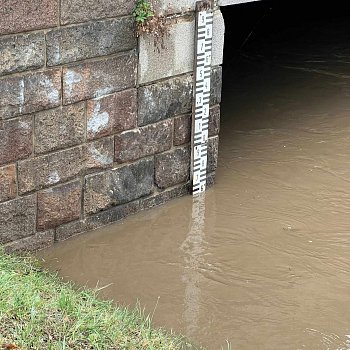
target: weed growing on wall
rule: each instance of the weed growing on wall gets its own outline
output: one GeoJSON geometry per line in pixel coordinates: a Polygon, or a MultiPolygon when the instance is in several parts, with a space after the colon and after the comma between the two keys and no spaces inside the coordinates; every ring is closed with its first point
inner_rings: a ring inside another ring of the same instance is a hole
{"type": "Polygon", "coordinates": [[[157,14],[154,12],[153,7],[149,0],[137,0],[137,2],[133,12],[136,24],[136,33],[137,37],[144,35],[148,35],[153,37],[154,44],[155,48],[159,53],[161,49],[165,49],[164,38],[169,35],[169,31],[170,19],[164,14],[157,14]]]}

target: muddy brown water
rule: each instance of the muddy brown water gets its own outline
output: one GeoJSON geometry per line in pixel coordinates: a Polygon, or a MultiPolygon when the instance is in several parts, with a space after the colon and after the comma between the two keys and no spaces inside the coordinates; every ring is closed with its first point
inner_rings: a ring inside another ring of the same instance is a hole
{"type": "Polygon", "coordinates": [[[219,165],[216,184],[198,204],[189,196],[176,200],[164,206],[133,216],[122,222],[62,243],[40,254],[46,260],[45,265],[66,278],[90,287],[110,285],[100,294],[122,304],[134,306],[137,300],[153,315],[155,324],[183,334],[211,349],[219,349],[228,338],[234,349],[350,349],[350,83],[350,43],[347,39],[350,27],[344,22],[334,21],[310,28],[287,44],[257,40],[231,61],[226,61],[219,165]]]}

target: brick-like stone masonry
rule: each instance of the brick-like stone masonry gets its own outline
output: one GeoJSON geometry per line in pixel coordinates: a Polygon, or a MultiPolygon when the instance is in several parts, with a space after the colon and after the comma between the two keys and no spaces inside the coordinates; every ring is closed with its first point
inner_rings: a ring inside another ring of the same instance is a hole
{"type": "MultiPolygon", "coordinates": [[[[142,210],[159,205],[173,198],[189,193],[190,165],[191,117],[193,86],[192,72],[144,84],[138,83],[138,43],[135,37],[131,13],[135,1],[120,0],[0,0],[0,244],[10,251],[40,249],[72,236],[110,223],[142,210]]],[[[221,92],[221,67],[213,67],[208,173],[211,180],[216,169],[217,163],[221,92]]]]}

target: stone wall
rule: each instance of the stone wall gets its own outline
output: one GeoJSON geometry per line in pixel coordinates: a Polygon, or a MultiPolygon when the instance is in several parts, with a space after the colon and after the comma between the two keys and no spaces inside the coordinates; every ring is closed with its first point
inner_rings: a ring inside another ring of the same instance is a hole
{"type": "MultiPolygon", "coordinates": [[[[148,38],[135,39],[132,12],[134,1],[128,0],[0,0],[0,243],[8,250],[39,249],[76,234],[91,230],[118,220],[138,211],[150,208],[182,195],[189,193],[190,165],[191,114],[193,88],[194,0],[180,0],[172,7],[170,1],[156,1],[157,10],[169,9],[178,16],[166,41],[166,49],[157,53],[148,38]]],[[[224,26],[221,14],[217,9],[214,23],[215,41],[213,57],[211,111],[208,172],[210,183],[216,170],[220,116],[222,47],[224,26]]]]}

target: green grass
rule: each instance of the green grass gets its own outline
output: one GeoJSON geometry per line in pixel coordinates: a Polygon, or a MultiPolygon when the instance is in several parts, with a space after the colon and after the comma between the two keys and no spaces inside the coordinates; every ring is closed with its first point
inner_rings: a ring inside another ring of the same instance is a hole
{"type": "Polygon", "coordinates": [[[63,283],[61,279],[41,269],[39,264],[33,258],[10,256],[4,254],[0,248],[0,349],[12,344],[19,349],[80,349],[128,349],[133,350],[146,349],[153,350],[198,349],[183,338],[152,327],[151,316],[145,316],[141,309],[131,310],[115,306],[112,302],[104,301],[98,298],[97,292],[89,290],[77,290],[71,283],[63,283]]]}

